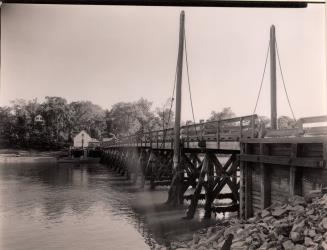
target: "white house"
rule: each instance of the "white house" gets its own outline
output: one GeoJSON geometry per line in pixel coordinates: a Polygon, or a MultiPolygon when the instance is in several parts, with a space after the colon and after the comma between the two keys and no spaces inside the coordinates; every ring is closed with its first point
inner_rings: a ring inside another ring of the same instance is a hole
{"type": "Polygon", "coordinates": [[[88,147],[89,143],[89,142],[93,142],[96,139],[91,138],[89,134],[84,130],[81,131],[74,137],[73,142],[74,140],[74,145],[72,146],[77,147],[88,147]]]}
{"type": "Polygon", "coordinates": [[[42,115],[38,114],[39,115],[35,116],[34,121],[37,123],[44,123],[44,119],[43,119],[42,115]]]}

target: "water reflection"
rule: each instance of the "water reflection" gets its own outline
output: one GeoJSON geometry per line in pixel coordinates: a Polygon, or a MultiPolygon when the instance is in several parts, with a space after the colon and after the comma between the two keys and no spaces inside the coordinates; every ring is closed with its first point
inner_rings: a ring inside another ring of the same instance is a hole
{"type": "Polygon", "coordinates": [[[121,191],[112,189],[113,178],[118,182],[122,177],[116,177],[104,167],[100,165],[63,165],[21,164],[15,165],[0,165],[0,181],[1,203],[0,207],[1,229],[1,249],[46,249],[71,249],[146,249],[150,248],[144,243],[151,243],[152,241],[146,232],[142,218],[135,215],[129,205],[132,193],[125,192],[122,196],[121,191]],[[141,232],[143,239],[137,231],[141,232]]]}

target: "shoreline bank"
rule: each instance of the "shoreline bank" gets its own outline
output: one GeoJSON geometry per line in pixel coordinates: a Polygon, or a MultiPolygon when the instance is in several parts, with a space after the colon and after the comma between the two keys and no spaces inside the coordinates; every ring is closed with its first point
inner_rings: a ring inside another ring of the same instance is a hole
{"type": "MultiPolygon", "coordinates": [[[[215,249],[220,250],[252,250],[256,249],[263,250],[327,250],[327,194],[315,191],[310,196],[305,198],[298,196],[294,196],[290,198],[287,204],[275,204],[261,211],[248,220],[234,219],[227,221],[225,225],[217,225],[195,233],[192,240],[178,241],[172,243],[169,249],[176,250],[196,249],[201,250],[215,249]]],[[[157,249],[163,250],[165,247],[158,247],[157,249]]]]}
{"type": "Polygon", "coordinates": [[[0,149],[0,164],[17,163],[57,163],[60,156],[61,156],[66,152],[62,151],[45,151],[31,150],[13,149],[8,148],[4,149],[0,149]]]}
{"type": "Polygon", "coordinates": [[[4,148],[0,149],[0,164],[15,163],[57,163],[60,158],[66,155],[66,151],[63,150],[59,151],[45,151],[33,150],[29,150],[10,148],[4,148]]]}
{"type": "Polygon", "coordinates": [[[58,158],[54,157],[40,156],[0,156],[0,164],[17,163],[56,163],[58,162],[58,158]]]}

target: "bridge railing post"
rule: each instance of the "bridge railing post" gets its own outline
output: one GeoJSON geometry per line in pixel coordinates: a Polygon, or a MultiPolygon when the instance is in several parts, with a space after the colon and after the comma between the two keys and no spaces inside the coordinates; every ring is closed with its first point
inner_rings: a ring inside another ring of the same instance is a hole
{"type": "Polygon", "coordinates": [[[189,126],[187,126],[186,129],[186,138],[187,144],[187,148],[189,148],[189,126]]]}
{"type": "Polygon", "coordinates": [[[174,142],[174,130],[170,130],[173,132],[171,135],[171,149],[173,149],[174,142]]]}
{"type": "Polygon", "coordinates": [[[241,116],[240,121],[240,139],[242,139],[243,135],[243,119],[241,116]]]}
{"type": "Polygon", "coordinates": [[[217,143],[217,147],[219,150],[220,146],[220,122],[218,119],[217,124],[216,139],[217,143]]]}
{"type": "Polygon", "coordinates": [[[204,130],[203,119],[200,125],[201,141],[203,141],[204,130]]]}

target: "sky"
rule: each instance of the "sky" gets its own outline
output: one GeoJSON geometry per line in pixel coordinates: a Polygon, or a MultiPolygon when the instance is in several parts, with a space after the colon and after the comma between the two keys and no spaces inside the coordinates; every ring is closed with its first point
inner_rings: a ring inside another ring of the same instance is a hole
{"type": "MultiPolygon", "coordinates": [[[[182,9],[186,12],[186,35],[191,87],[196,120],[208,118],[212,110],[220,111],[225,107],[231,107],[237,116],[249,115],[253,113],[263,71],[269,39],[269,29],[273,23],[276,27],[276,35],[285,82],[296,118],[326,114],[326,91],[325,10],[323,4],[309,4],[307,9],[274,9],[179,7],[85,6],[51,5],[34,5],[4,4],[1,8],[1,69],[0,106],[9,105],[10,101],[18,98],[43,100],[45,96],[61,96],[70,101],[87,100],[109,109],[114,104],[121,101],[135,101],[143,97],[153,102],[153,107],[162,107],[171,94],[173,88],[178,46],[179,14],[182,9]]],[[[269,61],[256,114],[270,116],[269,61]]],[[[277,71],[277,92],[278,114],[291,116],[279,71],[277,71]]],[[[184,66],[183,80],[182,120],[192,119],[185,68],[184,66]]]]}

